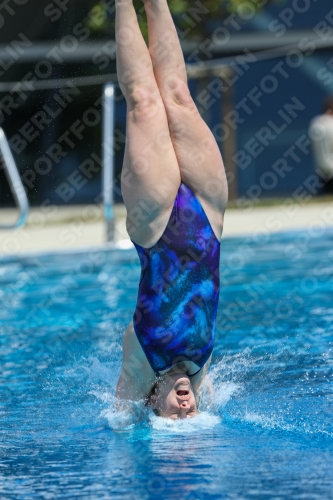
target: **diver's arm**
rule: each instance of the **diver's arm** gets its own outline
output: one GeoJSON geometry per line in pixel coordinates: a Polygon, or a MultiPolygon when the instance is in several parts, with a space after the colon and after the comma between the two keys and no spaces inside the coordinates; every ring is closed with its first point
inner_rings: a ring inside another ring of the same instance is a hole
{"type": "Polygon", "coordinates": [[[131,322],[124,334],[123,345],[123,358],[122,371],[119,378],[116,391],[116,397],[118,401],[117,405],[119,409],[123,409],[124,405],[126,406],[126,402],[144,400],[150,391],[155,381],[155,375],[143,351],[134,331],[133,323],[131,322]]]}

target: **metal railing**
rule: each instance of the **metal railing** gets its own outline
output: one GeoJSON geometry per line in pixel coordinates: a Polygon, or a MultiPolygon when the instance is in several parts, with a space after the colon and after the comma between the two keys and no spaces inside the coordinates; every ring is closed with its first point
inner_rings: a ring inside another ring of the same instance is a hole
{"type": "MultiPolygon", "coordinates": [[[[103,193],[104,215],[106,223],[106,242],[114,242],[114,211],[113,207],[114,203],[114,101],[115,87],[113,83],[107,83],[103,88],[103,114],[102,147],[103,169],[102,179],[103,187],[103,193]]],[[[2,128],[0,128],[0,151],[2,158],[4,170],[7,178],[15,201],[20,211],[18,220],[13,224],[4,225],[0,223],[0,229],[14,229],[24,226],[27,220],[29,209],[29,202],[14,159],[10,149],[8,141],[2,128]]]]}
{"type": "Polygon", "coordinates": [[[21,227],[25,225],[29,211],[29,204],[25,190],[22,182],[14,159],[10,149],[8,141],[2,128],[0,128],[0,152],[2,157],[3,167],[7,178],[15,201],[20,211],[18,219],[14,224],[2,225],[0,223],[0,229],[13,229],[21,227]]]}
{"type": "Polygon", "coordinates": [[[115,237],[114,212],[114,128],[114,101],[115,87],[113,83],[108,83],[103,88],[103,102],[102,145],[103,179],[102,177],[103,189],[104,216],[106,223],[106,242],[113,242],[115,237]]]}

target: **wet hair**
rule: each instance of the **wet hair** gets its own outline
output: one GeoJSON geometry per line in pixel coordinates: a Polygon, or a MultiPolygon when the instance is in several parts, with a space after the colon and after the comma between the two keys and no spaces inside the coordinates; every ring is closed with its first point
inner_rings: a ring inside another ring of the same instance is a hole
{"type": "MultiPolygon", "coordinates": [[[[147,395],[145,401],[145,406],[147,407],[151,406],[152,403],[151,398],[153,394],[155,396],[158,385],[159,379],[157,379],[153,385],[150,391],[147,395]]],[[[160,411],[157,409],[151,408],[155,415],[157,416],[161,416],[160,411]]]]}
{"type": "Polygon", "coordinates": [[[152,401],[151,402],[151,397],[156,394],[157,389],[158,385],[158,380],[156,380],[151,389],[147,395],[145,401],[145,406],[147,406],[151,405],[152,401]]]}
{"type": "Polygon", "coordinates": [[[325,114],[326,113],[329,112],[333,114],[333,95],[332,95],[328,97],[324,100],[323,106],[323,110],[325,114]]]}

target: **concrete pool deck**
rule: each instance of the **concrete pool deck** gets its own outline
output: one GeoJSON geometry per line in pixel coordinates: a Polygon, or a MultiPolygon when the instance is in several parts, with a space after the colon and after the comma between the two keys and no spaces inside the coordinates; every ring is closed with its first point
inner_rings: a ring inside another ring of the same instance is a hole
{"type": "MultiPolygon", "coordinates": [[[[105,243],[105,226],[102,206],[91,205],[87,206],[71,206],[47,208],[31,208],[27,224],[23,229],[7,230],[0,230],[0,256],[22,253],[78,249],[90,246],[94,247],[105,243]]],[[[299,204],[287,199],[278,204],[256,206],[251,208],[236,208],[231,205],[226,212],[223,237],[250,236],[287,230],[308,230],[310,233],[317,229],[333,226],[333,197],[311,200],[307,203],[299,204]]],[[[115,229],[116,241],[121,243],[124,248],[131,245],[126,232],[125,221],[126,212],[124,205],[118,203],[115,207],[115,229]]],[[[17,209],[0,209],[0,225],[14,222],[17,215],[17,209]]]]}

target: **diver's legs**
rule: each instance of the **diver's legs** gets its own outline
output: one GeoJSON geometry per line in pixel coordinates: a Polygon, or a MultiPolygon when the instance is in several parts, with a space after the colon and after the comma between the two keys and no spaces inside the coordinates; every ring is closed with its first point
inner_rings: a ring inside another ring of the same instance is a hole
{"type": "Polygon", "coordinates": [[[144,0],[144,3],[148,21],[149,46],[149,50],[152,60],[156,80],[162,95],[167,97],[169,92],[177,90],[187,92],[187,77],[183,54],[179,41],[175,26],[168,7],[167,0],[144,0]]]}
{"type": "Polygon", "coordinates": [[[125,96],[127,104],[127,137],[122,174],[122,192],[128,213],[127,218],[127,227],[131,238],[137,243],[146,247],[153,245],[160,237],[167,222],[180,182],[179,168],[170,135],[166,113],[155,78],[150,55],[139,28],[135,11],[131,0],[116,0],[116,32],[117,54],[117,70],[120,87],[125,96]]]}
{"type": "Polygon", "coordinates": [[[220,238],[223,222],[223,215],[227,201],[227,184],[221,154],[212,133],[200,115],[188,89],[185,63],[176,30],[168,7],[167,0],[144,0],[148,20],[149,48],[156,80],[166,110],[170,131],[180,170],[182,181],[194,190],[201,200],[212,225],[216,235],[220,238]]]}

